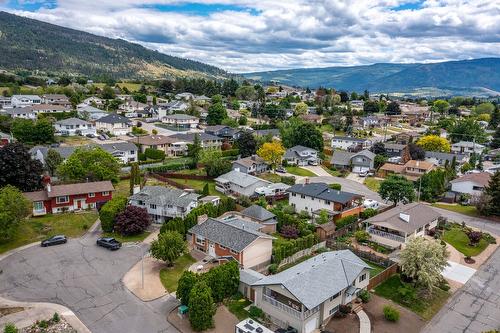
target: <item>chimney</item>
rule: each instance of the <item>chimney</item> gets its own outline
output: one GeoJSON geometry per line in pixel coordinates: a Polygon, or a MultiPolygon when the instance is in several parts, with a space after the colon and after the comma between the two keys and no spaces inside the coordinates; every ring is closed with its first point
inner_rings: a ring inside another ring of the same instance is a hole
{"type": "Polygon", "coordinates": [[[305,179],[305,184],[309,184],[309,179],[307,176],[305,179]]]}
{"type": "Polygon", "coordinates": [[[137,184],[133,186],[133,194],[135,194],[139,193],[141,189],[140,185],[137,184]]]}
{"type": "Polygon", "coordinates": [[[197,217],[197,224],[201,224],[208,220],[208,215],[206,214],[204,214],[197,217]]]}
{"type": "Polygon", "coordinates": [[[49,194],[51,191],[51,180],[50,176],[46,175],[42,177],[42,184],[44,184],[46,190],[49,194]]]}
{"type": "Polygon", "coordinates": [[[254,155],[252,155],[251,158],[252,161],[256,161],[256,156],[254,155]]]}

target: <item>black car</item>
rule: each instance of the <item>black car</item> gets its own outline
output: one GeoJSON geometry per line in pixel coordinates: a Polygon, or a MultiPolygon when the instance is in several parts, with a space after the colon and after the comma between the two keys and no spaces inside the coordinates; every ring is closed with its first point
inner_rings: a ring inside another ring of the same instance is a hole
{"type": "Polygon", "coordinates": [[[102,237],[98,239],[97,238],[96,244],[99,246],[106,248],[110,250],[118,250],[122,245],[120,242],[113,238],[109,237],[102,237]]]}
{"type": "Polygon", "coordinates": [[[41,244],[42,247],[46,247],[49,246],[62,244],[67,243],[67,239],[66,236],[62,235],[56,235],[42,241],[41,244]]]}

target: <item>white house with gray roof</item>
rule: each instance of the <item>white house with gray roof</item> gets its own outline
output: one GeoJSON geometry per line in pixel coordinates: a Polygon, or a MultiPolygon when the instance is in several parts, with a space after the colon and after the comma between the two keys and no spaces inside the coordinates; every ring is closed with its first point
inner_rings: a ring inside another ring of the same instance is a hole
{"type": "Polygon", "coordinates": [[[283,159],[289,164],[301,166],[312,165],[316,165],[320,163],[317,150],[308,147],[297,145],[286,150],[285,155],[284,153],[283,159]]]}
{"type": "Polygon", "coordinates": [[[108,115],[109,113],[103,110],[97,108],[90,105],[84,104],[79,104],[77,107],[77,112],[78,116],[84,118],[84,119],[94,121],[104,117],[108,115]]]}
{"type": "Polygon", "coordinates": [[[11,98],[11,103],[12,107],[17,108],[25,107],[43,103],[42,102],[42,98],[40,96],[36,95],[13,95],[11,98]]]}
{"type": "Polygon", "coordinates": [[[33,120],[37,118],[36,114],[30,106],[26,106],[28,107],[11,108],[3,111],[1,112],[13,118],[16,118],[29,119],[33,120]]]}
{"type": "Polygon", "coordinates": [[[461,141],[451,145],[451,152],[455,154],[465,154],[469,157],[473,152],[477,155],[481,154],[485,148],[485,146],[474,142],[466,141],[461,141]]]}
{"type": "Polygon", "coordinates": [[[132,128],[132,124],[130,120],[122,116],[115,113],[111,113],[98,119],[95,124],[98,131],[106,132],[116,136],[125,135],[130,132],[132,128]]]}
{"type": "Polygon", "coordinates": [[[236,170],[233,170],[229,172],[220,176],[215,179],[216,185],[216,190],[226,194],[238,196],[245,196],[249,197],[254,195],[257,188],[266,186],[271,184],[271,182],[265,180],[245,173],[240,172],[236,170]]]}
{"type": "Polygon", "coordinates": [[[152,220],[156,223],[162,223],[169,219],[177,217],[184,218],[190,211],[198,206],[198,199],[201,195],[174,188],[169,188],[162,186],[145,186],[141,191],[129,197],[129,204],[137,207],[146,208],[152,220]]]}
{"type": "Polygon", "coordinates": [[[368,139],[351,137],[344,137],[336,136],[331,139],[331,147],[335,149],[350,150],[355,150],[357,147],[361,147],[361,149],[368,149],[372,146],[372,141],[368,139]]]}
{"type": "Polygon", "coordinates": [[[341,150],[337,150],[333,152],[331,160],[331,164],[337,168],[346,168],[350,169],[355,173],[359,173],[375,169],[374,168],[374,161],[376,155],[372,152],[368,150],[363,150],[357,153],[346,151],[341,150]]]}
{"type": "Polygon", "coordinates": [[[165,116],[161,118],[161,121],[169,126],[176,129],[183,130],[195,129],[198,125],[199,123],[199,118],[185,114],[172,114],[170,115],[165,115],[165,116]]]}
{"type": "Polygon", "coordinates": [[[286,328],[290,326],[296,329],[300,333],[311,333],[325,325],[339,309],[341,305],[349,304],[356,298],[360,291],[367,288],[370,277],[370,267],[362,260],[349,250],[342,250],[323,253],[316,256],[277,274],[263,277],[259,279],[259,275],[244,273],[244,280],[253,281],[250,286],[255,290],[254,303],[276,324],[281,327],[286,328]]]}
{"type": "Polygon", "coordinates": [[[96,135],[96,130],[95,126],[91,123],[81,119],[75,118],[68,118],[55,122],[54,126],[56,134],[73,136],[80,135],[84,136],[89,134],[96,135]]]}
{"type": "Polygon", "coordinates": [[[216,259],[237,260],[243,268],[263,269],[271,262],[273,237],[260,231],[262,227],[260,224],[236,218],[216,219],[209,218],[204,221],[200,222],[189,230],[188,240],[190,240],[192,247],[216,259]]]}

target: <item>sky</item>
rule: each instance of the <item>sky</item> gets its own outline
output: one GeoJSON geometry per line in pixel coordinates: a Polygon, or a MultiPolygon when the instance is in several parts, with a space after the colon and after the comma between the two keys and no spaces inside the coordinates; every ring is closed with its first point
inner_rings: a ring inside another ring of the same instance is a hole
{"type": "Polygon", "coordinates": [[[0,0],[0,10],[112,38],[121,38],[164,53],[208,63],[235,73],[294,68],[364,65],[383,62],[398,63],[432,62],[490,57],[500,57],[500,0],[200,0],[196,1],[170,0],[0,0]]]}

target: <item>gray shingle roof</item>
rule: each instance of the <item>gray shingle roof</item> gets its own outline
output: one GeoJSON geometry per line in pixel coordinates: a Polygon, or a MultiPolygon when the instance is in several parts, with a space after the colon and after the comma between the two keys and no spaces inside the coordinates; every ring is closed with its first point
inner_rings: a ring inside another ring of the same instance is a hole
{"type": "Polygon", "coordinates": [[[357,142],[362,143],[360,142],[370,141],[367,139],[353,137],[339,136],[335,136],[331,139],[333,140],[337,140],[335,139],[347,141],[357,142]]]}
{"type": "Polygon", "coordinates": [[[265,221],[271,219],[275,217],[275,215],[264,208],[258,205],[253,205],[251,206],[246,208],[240,213],[242,214],[260,221],[265,221]]]}
{"type": "Polygon", "coordinates": [[[245,284],[250,285],[256,282],[265,277],[266,276],[262,274],[251,269],[240,269],[240,282],[241,282],[245,284]]]}
{"type": "Polygon", "coordinates": [[[232,183],[236,184],[244,188],[245,188],[258,182],[262,182],[267,184],[271,184],[270,182],[260,178],[247,174],[234,170],[222,175],[215,179],[218,182],[223,182],[228,181],[232,183]]]}
{"type": "Polygon", "coordinates": [[[353,193],[336,190],[331,189],[327,184],[323,183],[311,183],[309,184],[296,184],[292,186],[288,189],[288,192],[300,194],[304,194],[304,195],[325,200],[344,204],[352,200],[357,198],[361,198],[361,196],[353,193]]]}
{"type": "Polygon", "coordinates": [[[212,140],[210,141],[223,140],[220,137],[209,134],[202,132],[200,133],[180,133],[169,136],[169,137],[188,142],[194,142],[195,135],[198,135],[201,141],[205,141],[212,140]]]}
{"type": "Polygon", "coordinates": [[[154,204],[163,206],[166,205],[172,205],[178,207],[187,207],[191,202],[196,201],[201,196],[194,193],[190,193],[179,189],[163,187],[164,186],[145,186],[140,192],[129,197],[130,200],[140,200],[145,202],[148,204],[154,204]]]}
{"type": "Polygon", "coordinates": [[[263,238],[272,239],[272,237],[258,231],[250,229],[242,229],[239,224],[232,224],[231,221],[222,221],[209,218],[205,222],[196,225],[189,230],[190,233],[203,237],[215,243],[219,244],[237,252],[241,252],[254,241],[259,238],[263,238]]]}
{"type": "Polygon", "coordinates": [[[171,114],[173,115],[169,115],[165,116],[166,119],[183,120],[194,120],[199,118],[190,115],[184,114],[171,114]]]}
{"type": "Polygon", "coordinates": [[[56,124],[61,125],[86,125],[90,124],[90,123],[84,120],[78,119],[80,118],[74,118],[74,117],[72,118],[64,119],[56,122],[56,124]]]}
{"type": "Polygon", "coordinates": [[[265,277],[253,283],[254,286],[269,285],[281,285],[285,288],[301,302],[308,309],[312,309],[319,305],[332,296],[349,287],[363,270],[370,267],[352,252],[348,250],[325,252],[277,274],[265,277]]]}
{"type": "Polygon", "coordinates": [[[351,152],[346,151],[336,150],[335,152],[334,150],[331,160],[331,164],[338,165],[349,166],[351,158],[356,154],[351,152]]]}
{"type": "Polygon", "coordinates": [[[356,156],[364,156],[370,159],[370,160],[374,160],[376,154],[375,154],[369,150],[365,149],[353,155],[356,156]]]}
{"type": "Polygon", "coordinates": [[[429,151],[425,151],[425,158],[435,158],[439,160],[448,160],[450,163],[453,159],[453,157],[455,157],[457,161],[462,161],[465,157],[465,155],[460,154],[456,154],[440,152],[429,151]]]}
{"type": "Polygon", "coordinates": [[[114,124],[117,123],[131,123],[131,121],[127,118],[122,116],[115,113],[112,113],[98,119],[97,122],[102,123],[114,124]]]}

